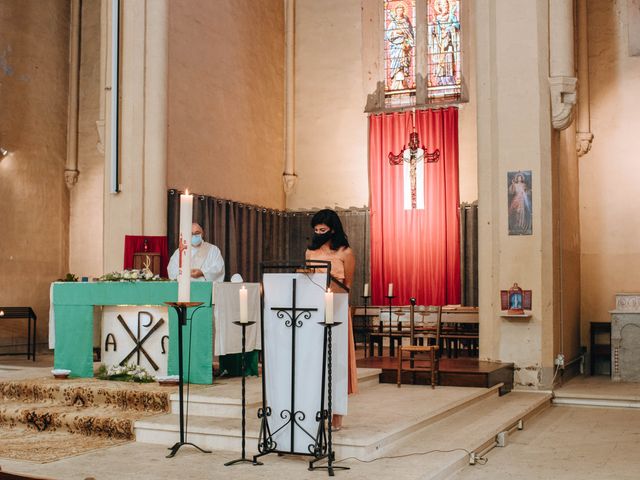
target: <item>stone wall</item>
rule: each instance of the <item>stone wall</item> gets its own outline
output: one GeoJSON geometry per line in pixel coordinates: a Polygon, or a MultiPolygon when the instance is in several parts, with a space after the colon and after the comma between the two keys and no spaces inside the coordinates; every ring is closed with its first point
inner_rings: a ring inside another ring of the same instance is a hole
{"type": "MultiPolygon", "coordinates": [[[[65,0],[0,0],[0,130],[0,145],[11,153],[0,161],[0,217],[2,233],[0,239],[0,306],[32,306],[39,318],[37,342],[46,343],[50,283],[68,271],[69,196],[64,179],[66,148],[68,73],[69,2],[65,0]]],[[[3,320],[0,332],[0,345],[20,345],[20,351],[26,342],[26,322],[3,320]]]]}

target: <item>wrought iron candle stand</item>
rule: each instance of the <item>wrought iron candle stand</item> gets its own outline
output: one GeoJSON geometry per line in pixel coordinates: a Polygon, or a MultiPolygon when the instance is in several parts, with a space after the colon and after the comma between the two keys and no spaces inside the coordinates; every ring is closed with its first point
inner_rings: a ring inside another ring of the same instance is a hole
{"type": "Polygon", "coordinates": [[[183,328],[186,324],[187,320],[187,308],[202,306],[202,302],[165,302],[165,304],[174,308],[178,316],[178,356],[179,378],[179,411],[180,433],[179,441],[168,449],[172,451],[166,458],[170,458],[174,457],[179,449],[184,445],[190,445],[204,453],[211,453],[211,451],[205,450],[194,444],[186,441],[187,437],[187,432],[185,427],[184,414],[184,400],[183,349],[183,328]]]}
{"type": "MultiPolygon", "coordinates": [[[[312,460],[309,464],[309,470],[323,469],[327,469],[329,476],[334,476],[334,470],[349,470],[350,467],[332,465],[335,460],[335,453],[332,447],[332,328],[341,325],[342,322],[327,323],[326,322],[317,322],[325,328],[324,342],[323,365],[326,365],[327,379],[327,410],[324,409],[324,391],[321,403],[321,411],[327,419],[328,428],[328,439],[326,445],[326,453],[323,457],[312,460]],[[321,460],[326,457],[328,461],[327,465],[321,466],[315,466],[314,463],[321,460]]],[[[320,430],[323,429],[324,421],[320,421],[318,438],[325,439],[325,435],[320,436],[320,430]]],[[[325,381],[324,374],[324,368],[323,371],[323,386],[325,381]]]]}
{"type": "Polygon", "coordinates": [[[240,458],[226,463],[223,465],[228,466],[240,463],[252,463],[258,465],[262,465],[262,463],[253,461],[253,460],[246,458],[246,452],[245,448],[246,440],[246,384],[245,363],[246,341],[246,327],[254,324],[257,322],[244,322],[235,321],[232,323],[242,327],[242,345],[241,364],[242,386],[242,438],[241,442],[242,448],[242,453],[240,458]]]}

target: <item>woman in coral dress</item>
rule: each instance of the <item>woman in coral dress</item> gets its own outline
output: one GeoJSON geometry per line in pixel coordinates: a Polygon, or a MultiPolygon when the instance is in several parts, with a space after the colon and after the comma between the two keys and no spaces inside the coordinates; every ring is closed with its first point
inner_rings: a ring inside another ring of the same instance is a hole
{"type": "MultiPolygon", "coordinates": [[[[355,268],[355,256],[349,244],[341,222],[335,211],[329,209],[325,209],[318,212],[312,217],[311,225],[314,230],[312,241],[305,254],[307,260],[331,261],[331,276],[340,282],[348,289],[352,287],[355,268]]],[[[357,372],[354,341],[351,316],[349,312],[348,339],[348,394],[358,393],[357,381],[357,372]]],[[[332,421],[333,430],[339,430],[342,426],[342,415],[334,415],[332,421]]],[[[347,293],[337,282],[332,282],[331,290],[336,293],[347,293]]]]}

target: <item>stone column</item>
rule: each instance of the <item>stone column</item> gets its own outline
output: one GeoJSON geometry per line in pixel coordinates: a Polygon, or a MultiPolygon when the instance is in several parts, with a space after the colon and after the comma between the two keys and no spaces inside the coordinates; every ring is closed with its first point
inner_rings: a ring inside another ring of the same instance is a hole
{"type": "Polygon", "coordinates": [[[550,67],[549,82],[551,93],[552,117],[553,128],[561,130],[569,126],[573,118],[573,107],[576,102],[576,83],[574,59],[574,17],[573,0],[549,0],[549,50],[550,56],[549,63],[550,67]]]}
{"type": "Polygon", "coordinates": [[[514,0],[477,0],[472,4],[476,50],[477,130],[479,223],[480,355],[482,359],[514,362],[516,367],[515,382],[517,386],[539,388],[553,368],[553,239],[551,119],[548,79],[549,58],[548,5],[546,1],[514,0]],[[508,192],[507,173],[521,170],[532,171],[533,235],[508,236],[508,192]],[[530,319],[515,319],[501,317],[500,290],[507,290],[514,282],[533,291],[533,302],[530,319]]]}
{"type": "Polygon", "coordinates": [[[593,138],[593,135],[590,130],[589,79],[589,72],[587,16],[587,0],[578,0],[577,4],[578,22],[578,94],[576,140],[576,149],[578,156],[582,156],[590,151],[593,138]]]}
{"type": "Polygon", "coordinates": [[[143,235],[167,235],[167,97],[168,51],[168,0],[146,0],[145,73],[144,81],[145,89],[144,167],[143,235]]]}
{"type": "MultiPolygon", "coordinates": [[[[110,193],[110,174],[108,159],[105,167],[104,248],[104,271],[121,270],[123,262],[124,235],[166,235],[166,160],[167,98],[168,10],[167,0],[146,0],[134,2],[121,1],[120,116],[120,192],[110,193]]],[[[111,107],[106,107],[105,159],[110,158],[111,118],[111,107]]],[[[107,87],[107,106],[111,97],[111,89],[107,87]]],[[[109,16],[109,31],[113,19],[109,16]]],[[[112,54],[110,48],[107,55],[110,60],[112,54]]],[[[111,74],[108,67],[107,78],[111,74]]]]}
{"type": "Polygon", "coordinates": [[[284,4],[285,12],[285,53],[286,57],[285,62],[285,165],[283,175],[283,187],[286,194],[292,193],[296,183],[297,177],[295,170],[295,0],[285,0],[284,4]]]}
{"type": "Polygon", "coordinates": [[[69,87],[68,108],[67,131],[67,155],[64,175],[66,184],[69,189],[73,188],[78,179],[78,129],[79,107],[80,60],[81,26],[82,0],[72,0],[71,5],[69,51],[69,87]]]}

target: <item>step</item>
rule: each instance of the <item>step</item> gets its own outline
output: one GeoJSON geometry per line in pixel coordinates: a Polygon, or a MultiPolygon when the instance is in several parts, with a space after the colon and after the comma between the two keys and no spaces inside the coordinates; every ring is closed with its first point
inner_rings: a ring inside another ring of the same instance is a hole
{"type": "Polygon", "coordinates": [[[500,432],[509,431],[506,437],[507,449],[510,435],[516,435],[514,427],[521,419],[524,429],[529,420],[541,412],[550,407],[552,395],[547,392],[534,392],[516,391],[500,397],[488,397],[453,414],[407,437],[386,451],[384,455],[403,455],[416,452],[432,452],[421,456],[423,460],[420,465],[421,470],[427,472],[419,478],[423,480],[447,478],[460,469],[469,464],[470,452],[482,453],[495,445],[496,437],[500,432]]]}
{"type": "MultiPolygon", "coordinates": [[[[422,386],[404,386],[400,389],[393,385],[378,384],[363,388],[360,393],[350,398],[349,413],[344,422],[345,428],[334,435],[334,444],[337,456],[354,456],[365,459],[375,458],[386,448],[426,426],[488,397],[498,397],[499,386],[490,389],[480,388],[440,387],[433,389],[422,386]]],[[[227,417],[198,416],[189,414],[188,439],[204,448],[227,451],[239,451],[241,444],[241,420],[227,417]]],[[[136,441],[140,442],[170,445],[179,440],[178,417],[175,413],[141,420],[135,423],[136,441]]],[[[247,446],[249,452],[256,452],[260,424],[253,410],[247,416],[247,446]]]]}
{"type": "MultiPolygon", "coordinates": [[[[212,385],[202,386],[197,391],[190,391],[188,397],[188,414],[196,416],[206,416],[226,418],[241,418],[242,407],[241,402],[241,377],[216,378],[212,385]]],[[[262,393],[261,377],[246,377],[246,399],[247,417],[255,416],[257,410],[262,404],[262,393]]],[[[358,384],[360,391],[378,384],[378,380],[381,370],[373,368],[358,368],[358,384]]],[[[171,395],[171,413],[179,414],[179,394],[176,392],[171,395]]],[[[185,387],[185,401],[187,397],[187,391],[185,387]]]]}

